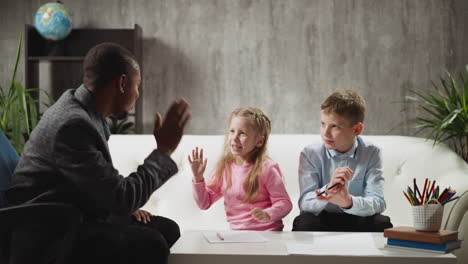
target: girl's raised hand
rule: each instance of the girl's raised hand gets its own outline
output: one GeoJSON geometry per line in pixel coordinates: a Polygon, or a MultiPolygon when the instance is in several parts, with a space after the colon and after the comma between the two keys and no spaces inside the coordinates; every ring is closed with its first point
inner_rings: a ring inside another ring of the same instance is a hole
{"type": "Polygon", "coordinates": [[[203,149],[200,149],[200,152],[197,146],[196,149],[192,149],[192,156],[189,155],[188,158],[189,162],[190,162],[195,181],[199,182],[203,180],[203,175],[206,168],[207,162],[207,158],[203,159],[203,149]]]}
{"type": "Polygon", "coordinates": [[[257,207],[256,207],[251,210],[251,212],[252,216],[259,222],[265,222],[270,221],[271,218],[266,212],[261,209],[257,207]]]}

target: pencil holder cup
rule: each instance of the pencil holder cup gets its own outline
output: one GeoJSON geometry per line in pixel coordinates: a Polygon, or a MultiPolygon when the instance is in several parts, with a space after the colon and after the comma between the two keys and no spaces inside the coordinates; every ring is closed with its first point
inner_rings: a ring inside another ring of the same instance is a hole
{"type": "Polygon", "coordinates": [[[429,201],[434,201],[436,204],[431,204],[427,203],[422,205],[412,206],[413,216],[413,220],[414,228],[419,231],[439,231],[441,225],[443,214],[444,206],[435,199],[430,199],[429,201]]]}

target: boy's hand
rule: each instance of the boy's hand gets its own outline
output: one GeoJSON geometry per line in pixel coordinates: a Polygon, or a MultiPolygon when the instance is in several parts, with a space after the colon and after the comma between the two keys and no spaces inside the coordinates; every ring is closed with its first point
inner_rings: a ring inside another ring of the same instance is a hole
{"type": "Polygon", "coordinates": [[[149,212],[144,210],[138,209],[132,214],[136,219],[137,221],[142,222],[146,224],[150,222],[151,220],[151,216],[154,216],[149,212]]]}
{"type": "Polygon", "coordinates": [[[322,191],[318,190],[315,191],[317,195],[316,198],[318,200],[327,202],[335,204],[345,209],[348,209],[352,207],[353,203],[352,199],[349,193],[347,188],[347,184],[341,185],[340,184],[330,190],[325,190],[326,195],[318,196],[318,194],[322,191]]]}
{"type": "Polygon", "coordinates": [[[196,149],[192,150],[192,157],[188,156],[188,159],[190,163],[194,177],[195,181],[200,183],[203,179],[203,175],[207,165],[207,161],[206,157],[203,161],[203,149],[200,150],[200,153],[197,146],[196,149]]]}
{"type": "Polygon", "coordinates": [[[338,182],[342,185],[346,184],[349,180],[351,180],[354,174],[354,170],[353,172],[349,167],[339,167],[337,168],[336,168],[331,180],[328,186],[332,186],[334,184],[338,182]]]}
{"type": "Polygon", "coordinates": [[[251,210],[251,213],[255,220],[257,220],[259,222],[265,222],[270,221],[271,217],[264,211],[261,209],[257,207],[256,207],[251,210]]]}
{"type": "Polygon", "coordinates": [[[352,208],[352,199],[348,191],[347,186],[347,182],[353,178],[354,172],[348,167],[337,167],[328,186],[332,186],[336,183],[340,184],[330,190],[326,189],[325,191],[326,195],[318,196],[320,190],[316,191],[317,196],[316,198],[317,200],[329,202],[337,205],[343,208],[352,208]]]}

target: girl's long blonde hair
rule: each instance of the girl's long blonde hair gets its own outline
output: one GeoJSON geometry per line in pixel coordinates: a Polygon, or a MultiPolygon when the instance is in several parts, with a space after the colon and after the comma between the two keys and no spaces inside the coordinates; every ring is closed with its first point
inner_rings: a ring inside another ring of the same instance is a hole
{"type": "MultiPolygon", "coordinates": [[[[229,127],[233,118],[238,117],[243,118],[249,121],[257,134],[264,137],[262,147],[256,147],[252,152],[250,158],[250,162],[254,163],[253,167],[244,181],[243,185],[246,195],[243,200],[243,202],[249,202],[255,200],[259,189],[260,181],[260,177],[263,162],[268,158],[266,153],[267,151],[267,144],[270,132],[271,132],[271,122],[267,115],[260,109],[252,107],[248,107],[244,108],[238,108],[232,112],[228,120],[228,127],[229,127]]],[[[226,172],[226,181],[227,179],[226,190],[232,185],[230,165],[235,159],[230,150],[228,139],[228,134],[226,134],[224,145],[224,150],[222,155],[215,167],[214,180],[211,186],[220,187],[222,184],[223,172],[226,172]]]]}

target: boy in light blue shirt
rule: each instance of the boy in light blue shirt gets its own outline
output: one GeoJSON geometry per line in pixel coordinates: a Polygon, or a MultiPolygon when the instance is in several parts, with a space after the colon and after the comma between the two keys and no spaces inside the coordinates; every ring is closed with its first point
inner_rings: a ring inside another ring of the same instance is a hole
{"type": "Polygon", "coordinates": [[[365,113],[365,100],[353,90],[340,90],[329,96],[321,106],[321,135],[322,141],[305,147],[300,156],[299,173],[300,191],[299,206],[302,212],[293,222],[293,231],[347,231],[380,232],[387,228],[392,227],[389,217],[381,215],[386,207],[383,191],[384,187],[384,179],[382,173],[382,163],[381,152],[379,148],[358,135],[362,132],[365,113]]]}

